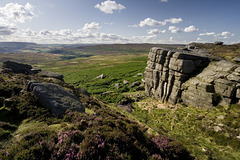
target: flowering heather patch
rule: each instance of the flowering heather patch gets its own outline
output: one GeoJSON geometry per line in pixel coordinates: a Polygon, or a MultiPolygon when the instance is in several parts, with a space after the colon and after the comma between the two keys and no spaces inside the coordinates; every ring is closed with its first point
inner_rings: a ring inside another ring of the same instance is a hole
{"type": "Polygon", "coordinates": [[[81,132],[78,130],[69,130],[67,131],[62,131],[57,134],[58,136],[58,141],[56,145],[57,151],[57,156],[58,158],[62,158],[70,160],[74,159],[79,160],[79,151],[80,153],[79,143],[81,143],[83,137],[81,136],[81,132]]]}
{"type": "MultiPolygon", "coordinates": [[[[151,159],[167,159],[173,155],[179,159],[183,159],[183,157],[180,152],[185,152],[184,148],[182,148],[177,152],[173,152],[173,150],[178,149],[180,145],[172,145],[172,141],[168,140],[168,138],[162,139],[149,134],[146,128],[138,124],[136,121],[132,120],[125,115],[115,110],[92,97],[82,95],[78,95],[85,107],[93,111],[93,114],[73,112],[69,111],[65,114],[57,118],[52,116],[50,112],[43,107],[39,106],[35,98],[30,94],[19,94],[19,87],[12,86],[9,92],[10,97],[14,93],[15,102],[9,110],[4,109],[4,111],[9,113],[9,118],[18,119],[17,123],[13,125],[0,117],[0,128],[10,132],[8,133],[14,136],[8,137],[6,145],[1,146],[1,139],[0,142],[0,159],[4,160],[21,159],[33,159],[78,160],[90,160],[95,159],[104,160],[113,159],[119,160],[136,159],[140,160],[151,159]]],[[[69,85],[63,84],[64,88],[69,88],[69,85]]],[[[70,87],[74,94],[77,91],[70,87]]],[[[10,82],[8,83],[15,83],[16,79],[10,82]]],[[[189,154],[187,155],[184,159],[188,159],[189,154]]],[[[1,89],[1,81],[0,83],[0,91],[1,89]]]]}
{"type": "Polygon", "coordinates": [[[169,140],[167,138],[161,137],[155,137],[157,138],[152,138],[152,142],[161,150],[163,150],[167,149],[167,148],[169,144],[169,140]]]}

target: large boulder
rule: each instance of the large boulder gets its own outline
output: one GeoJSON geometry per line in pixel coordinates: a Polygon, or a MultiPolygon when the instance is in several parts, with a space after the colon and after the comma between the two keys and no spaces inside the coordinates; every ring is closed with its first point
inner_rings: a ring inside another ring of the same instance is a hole
{"type": "Polygon", "coordinates": [[[32,66],[27,64],[19,63],[7,60],[8,61],[4,61],[3,64],[3,73],[4,71],[8,72],[10,71],[16,73],[31,74],[33,73],[31,72],[32,66]]]}
{"type": "Polygon", "coordinates": [[[59,116],[63,114],[68,110],[82,112],[84,113],[85,112],[85,108],[77,97],[71,93],[67,91],[62,87],[58,85],[50,83],[44,83],[33,81],[31,81],[28,83],[27,90],[33,92],[36,96],[38,99],[38,101],[41,105],[42,106],[50,109],[53,114],[54,115],[58,117],[59,116]]]}

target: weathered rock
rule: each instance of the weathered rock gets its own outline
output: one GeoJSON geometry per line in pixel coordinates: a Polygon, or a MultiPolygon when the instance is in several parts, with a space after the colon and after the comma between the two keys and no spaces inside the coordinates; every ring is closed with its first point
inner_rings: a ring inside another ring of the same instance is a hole
{"type": "Polygon", "coordinates": [[[139,77],[143,76],[143,73],[137,73],[137,75],[135,76],[139,77]]]}
{"type": "Polygon", "coordinates": [[[102,74],[94,78],[97,79],[104,79],[106,77],[104,76],[106,75],[102,74]]]}
{"type": "Polygon", "coordinates": [[[223,130],[218,126],[214,126],[213,128],[215,132],[218,132],[223,130]]]}
{"type": "Polygon", "coordinates": [[[124,85],[129,84],[129,81],[125,80],[123,80],[123,83],[124,85]]]}
{"type": "Polygon", "coordinates": [[[232,98],[234,95],[234,93],[236,89],[236,87],[234,83],[224,79],[218,79],[214,81],[215,83],[215,85],[214,85],[216,93],[217,93],[225,97],[232,98]]]}
{"type": "Polygon", "coordinates": [[[37,74],[37,73],[41,72],[41,69],[36,68],[32,68],[31,71],[33,74],[37,74]]]}
{"type": "Polygon", "coordinates": [[[140,85],[142,83],[139,81],[135,81],[137,82],[133,82],[130,86],[129,84],[129,88],[132,88],[140,85]]]}
{"type": "Polygon", "coordinates": [[[236,98],[240,99],[240,88],[238,88],[236,92],[236,98]]]}
{"type": "Polygon", "coordinates": [[[16,102],[14,98],[8,98],[4,100],[4,103],[5,107],[10,108],[14,107],[15,109],[16,107],[15,108],[16,102]]]}
{"type": "Polygon", "coordinates": [[[236,58],[232,59],[234,62],[240,63],[240,56],[238,57],[234,57],[236,58]]]}
{"type": "Polygon", "coordinates": [[[67,91],[62,87],[58,85],[50,83],[44,83],[33,81],[31,81],[28,83],[27,90],[32,92],[37,96],[38,100],[38,101],[42,106],[50,109],[54,116],[59,116],[63,114],[68,110],[74,111],[85,112],[85,108],[84,107],[76,96],[71,93],[67,91]]]}
{"type": "Polygon", "coordinates": [[[217,41],[213,43],[215,44],[213,45],[223,45],[224,42],[219,41],[217,41]]]}
{"type": "Polygon", "coordinates": [[[120,84],[121,83],[117,83],[113,86],[117,89],[119,89],[121,87],[120,84]]]}
{"type": "Polygon", "coordinates": [[[199,49],[194,48],[191,52],[181,51],[167,51],[166,49],[156,48],[152,48],[149,53],[147,65],[144,78],[145,82],[145,91],[146,95],[159,99],[163,101],[169,102],[174,104],[178,102],[182,102],[188,105],[195,106],[204,107],[208,107],[220,105],[227,105],[238,102],[240,97],[239,92],[240,84],[240,66],[223,60],[219,60],[215,58],[208,57],[208,53],[199,49]],[[210,63],[211,59],[213,61],[210,63]]]}
{"type": "Polygon", "coordinates": [[[31,65],[19,63],[11,61],[4,61],[3,64],[3,72],[7,73],[11,71],[15,73],[31,74],[33,73],[31,71],[32,67],[31,65]]]}
{"type": "Polygon", "coordinates": [[[104,92],[100,94],[101,96],[111,94],[115,92],[113,91],[106,91],[108,92],[104,92]]]}
{"type": "Polygon", "coordinates": [[[38,76],[49,78],[53,78],[61,80],[63,80],[63,75],[61,74],[49,71],[43,71],[37,74],[40,75],[38,76]]]}
{"type": "Polygon", "coordinates": [[[139,86],[134,90],[139,91],[144,91],[145,89],[145,87],[143,86],[139,86]]]}
{"type": "Polygon", "coordinates": [[[83,94],[87,96],[91,96],[90,95],[86,89],[82,88],[78,88],[77,91],[79,93],[83,94]]]}

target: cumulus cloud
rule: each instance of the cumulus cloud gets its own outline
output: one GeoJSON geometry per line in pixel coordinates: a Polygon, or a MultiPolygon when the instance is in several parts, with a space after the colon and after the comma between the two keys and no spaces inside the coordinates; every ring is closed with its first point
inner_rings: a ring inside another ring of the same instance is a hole
{"type": "Polygon", "coordinates": [[[183,21],[182,18],[169,18],[171,19],[167,19],[164,21],[174,24],[179,23],[183,21]]]}
{"type": "Polygon", "coordinates": [[[100,4],[95,5],[95,8],[97,8],[101,11],[107,14],[112,14],[113,12],[113,10],[120,10],[118,11],[125,9],[126,7],[120,4],[118,4],[114,1],[109,0],[105,1],[100,4]]]}
{"type": "Polygon", "coordinates": [[[22,35],[18,37],[18,40],[15,36],[15,41],[21,41],[23,40],[34,41],[38,43],[43,43],[41,42],[48,43],[114,43],[129,43],[130,39],[120,35],[111,33],[109,33],[87,32],[94,30],[99,27],[99,23],[93,22],[95,23],[87,23],[80,29],[76,31],[73,31],[69,29],[56,30],[52,30],[44,29],[38,32],[32,31],[32,30],[28,28],[27,30],[23,31],[22,30],[22,35]]]}
{"type": "Polygon", "coordinates": [[[168,23],[172,23],[173,24],[182,22],[182,18],[174,18],[166,19],[163,21],[158,21],[151,18],[146,18],[145,20],[141,21],[140,21],[139,25],[140,27],[149,26],[156,27],[160,26],[164,26],[168,23]]]}
{"type": "Polygon", "coordinates": [[[194,32],[200,30],[194,27],[196,26],[191,25],[191,26],[185,28],[184,31],[185,32],[194,32]]]}
{"type": "Polygon", "coordinates": [[[0,25],[0,35],[3,36],[10,35],[14,33],[15,31],[16,33],[17,27],[16,26],[4,25],[0,25]]]}
{"type": "Polygon", "coordinates": [[[178,33],[182,32],[182,29],[175,26],[169,26],[169,31],[170,29],[171,33],[178,33]]]}
{"type": "Polygon", "coordinates": [[[232,34],[230,32],[226,31],[224,32],[222,32],[221,35],[224,36],[230,36],[232,34]]]}
{"type": "Polygon", "coordinates": [[[39,34],[44,36],[48,36],[52,35],[52,31],[51,31],[44,29],[40,31],[39,34]]]}
{"type": "Polygon", "coordinates": [[[92,23],[88,24],[90,23],[86,23],[82,29],[84,32],[91,32],[99,30],[101,27],[99,23],[93,22],[92,23]]]}
{"type": "Polygon", "coordinates": [[[33,12],[34,7],[29,3],[24,4],[26,5],[21,5],[17,3],[9,3],[4,6],[5,7],[0,7],[0,35],[3,36],[7,36],[17,32],[17,28],[18,29],[16,25],[18,23],[23,23],[32,19],[35,15],[33,12]]]}
{"type": "Polygon", "coordinates": [[[204,33],[200,33],[199,36],[210,36],[215,35],[215,32],[208,32],[204,33]]]}
{"type": "Polygon", "coordinates": [[[25,30],[24,33],[26,36],[36,36],[37,34],[38,33],[33,31],[29,28],[25,30]]]}
{"type": "Polygon", "coordinates": [[[0,8],[0,19],[1,19],[8,22],[14,22],[14,23],[18,22],[23,23],[27,21],[32,19],[34,16],[33,9],[34,7],[29,3],[28,3],[25,5],[21,5],[17,3],[10,3],[8,4],[7,4],[3,7],[0,8]]]}
{"type": "Polygon", "coordinates": [[[161,2],[168,2],[168,0],[161,0],[161,2]]]}
{"type": "Polygon", "coordinates": [[[161,33],[165,33],[166,31],[167,30],[162,30],[162,31],[158,29],[150,29],[149,31],[148,29],[148,34],[152,35],[156,35],[161,33]]]}
{"type": "Polygon", "coordinates": [[[233,34],[227,31],[225,31],[221,33],[216,35],[217,36],[223,36],[224,39],[227,39],[231,37],[235,36],[235,34],[233,34]]]}

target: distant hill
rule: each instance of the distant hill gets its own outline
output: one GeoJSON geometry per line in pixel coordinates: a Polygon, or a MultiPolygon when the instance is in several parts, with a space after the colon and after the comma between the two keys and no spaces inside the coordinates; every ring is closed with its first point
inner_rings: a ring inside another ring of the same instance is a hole
{"type": "Polygon", "coordinates": [[[19,52],[19,50],[26,48],[30,48],[28,47],[32,48],[37,46],[39,45],[35,43],[23,42],[0,42],[0,53],[4,53],[15,52],[19,52]]]}
{"type": "Polygon", "coordinates": [[[149,48],[156,47],[161,47],[171,49],[185,46],[186,45],[176,44],[150,44],[146,43],[140,44],[40,44],[25,42],[0,42],[0,53],[20,53],[28,51],[28,52],[41,53],[51,53],[56,50],[61,50],[61,52],[89,52],[93,54],[110,54],[118,52],[124,53],[126,52],[143,53],[147,53],[149,50],[149,48]]]}

